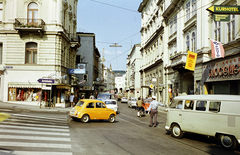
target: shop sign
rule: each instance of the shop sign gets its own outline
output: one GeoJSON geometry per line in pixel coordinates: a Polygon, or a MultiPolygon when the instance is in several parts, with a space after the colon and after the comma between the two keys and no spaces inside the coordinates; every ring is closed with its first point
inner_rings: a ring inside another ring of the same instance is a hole
{"type": "Polygon", "coordinates": [[[40,83],[47,83],[54,84],[55,82],[55,80],[53,79],[38,79],[37,81],[40,83]]]}
{"type": "Polygon", "coordinates": [[[208,64],[208,65],[203,66],[203,77],[204,81],[220,81],[228,79],[229,80],[233,80],[240,79],[240,57],[237,58],[229,59],[222,61],[208,64]]]}
{"type": "Polygon", "coordinates": [[[209,11],[213,13],[224,14],[224,13],[229,14],[239,14],[240,12],[240,6],[225,6],[216,5],[212,6],[206,9],[209,11]]]}

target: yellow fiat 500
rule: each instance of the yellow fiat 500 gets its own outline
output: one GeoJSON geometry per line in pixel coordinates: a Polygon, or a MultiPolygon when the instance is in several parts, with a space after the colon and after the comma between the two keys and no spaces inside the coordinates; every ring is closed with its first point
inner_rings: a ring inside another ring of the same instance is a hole
{"type": "Polygon", "coordinates": [[[114,110],[107,108],[107,107],[104,102],[100,101],[101,100],[87,99],[82,99],[80,100],[79,100],[75,107],[69,111],[69,115],[73,120],[77,120],[79,119],[83,122],[85,123],[89,121],[90,120],[107,120],[112,123],[115,122],[116,113],[114,110]]]}

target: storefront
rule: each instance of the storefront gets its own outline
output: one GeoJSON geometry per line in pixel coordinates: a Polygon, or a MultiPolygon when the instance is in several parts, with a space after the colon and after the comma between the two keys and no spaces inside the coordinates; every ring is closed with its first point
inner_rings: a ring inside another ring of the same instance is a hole
{"type": "Polygon", "coordinates": [[[41,94],[42,87],[41,84],[35,83],[8,83],[8,101],[26,101],[30,102],[35,101],[40,101],[41,96],[42,92],[41,94]]]}
{"type": "Polygon", "coordinates": [[[203,65],[203,74],[204,90],[204,94],[223,94],[240,95],[240,57],[239,55],[237,56],[233,56],[228,58],[222,59],[218,59],[214,61],[212,61],[203,65]]]}

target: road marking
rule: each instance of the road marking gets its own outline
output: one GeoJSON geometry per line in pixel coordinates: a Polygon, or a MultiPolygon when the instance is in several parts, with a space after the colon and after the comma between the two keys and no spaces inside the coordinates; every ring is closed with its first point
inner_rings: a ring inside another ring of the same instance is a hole
{"type": "Polygon", "coordinates": [[[45,148],[57,148],[55,149],[60,148],[71,149],[71,144],[62,144],[56,143],[58,144],[48,143],[34,143],[18,142],[0,142],[0,145],[1,147],[6,146],[22,147],[33,147],[40,148],[38,147],[45,148]]]}
{"type": "Polygon", "coordinates": [[[2,122],[10,117],[12,115],[1,113],[0,114],[0,122],[2,122]]]}
{"type": "Polygon", "coordinates": [[[32,127],[22,126],[18,126],[10,125],[0,124],[0,128],[7,128],[22,129],[37,130],[46,131],[50,131],[54,132],[58,131],[65,132],[69,132],[69,130],[67,129],[62,129],[50,128],[46,128],[32,127]]]}
{"type": "Polygon", "coordinates": [[[59,120],[62,119],[67,120],[67,117],[58,118],[50,117],[45,117],[39,116],[29,115],[17,114],[13,114],[13,116],[20,116],[30,118],[35,118],[42,119],[53,120],[61,121],[63,120],[59,120]]]}
{"type": "Polygon", "coordinates": [[[10,139],[14,140],[12,139],[27,140],[42,140],[49,141],[47,140],[51,141],[55,141],[62,142],[60,141],[69,142],[72,140],[69,138],[53,137],[36,136],[23,136],[19,135],[21,136],[17,135],[8,135],[4,134],[6,135],[2,135],[0,136],[0,140],[3,139],[10,139]]]}
{"type": "Polygon", "coordinates": [[[28,131],[16,130],[12,129],[14,130],[10,129],[12,130],[0,130],[0,133],[12,133],[25,134],[29,134],[44,135],[55,135],[66,136],[70,136],[70,133],[55,132],[48,132],[34,131],[28,131]]]}
{"type": "Polygon", "coordinates": [[[3,153],[7,154],[11,155],[9,154],[16,155],[72,155],[72,153],[68,152],[70,153],[66,152],[44,152],[30,151],[12,151],[0,150],[0,154],[3,153]]]}
{"type": "Polygon", "coordinates": [[[30,124],[26,123],[22,124],[24,123],[12,122],[2,122],[1,124],[16,125],[32,126],[35,127],[42,127],[57,128],[62,128],[67,129],[70,127],[66,126],[61,126],[51,125],[37,124],[30,124]]]}
{"type": "Polygon", "coordinates": [[[0,109],[0,111],[11,111],[13,110],[7,109],[0,109]]]}
{"type": "Polygon", "coordinates": [[[141,121],[142,120],[137,119],[127,115],[121,113],[121,115],[122,115],[129,118],[133,119],[137,121],[145,124],[149,124],[149,123],[141,121]]]}

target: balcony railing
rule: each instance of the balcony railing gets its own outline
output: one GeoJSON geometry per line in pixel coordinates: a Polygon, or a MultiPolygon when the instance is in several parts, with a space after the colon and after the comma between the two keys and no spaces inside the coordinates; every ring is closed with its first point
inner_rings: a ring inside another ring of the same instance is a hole
{"type": "Polygon", "coordinates": [[[42,19],[35,19],[19,18],[15,18],[14,28],[17,29],[23,28],[30,29],[36,28],[40,29],[44,29],[45,23],[42,19]]]}
{"type": "Polygon", "coordinates": [[[41,19],[35,19],[19,18],[15,18],[14,29],[18,30],[20,37],[22,36],[22,32],[35,32],[39,33],[42,38],[42,31],[44,30],[45,22],[41,19]]]}

